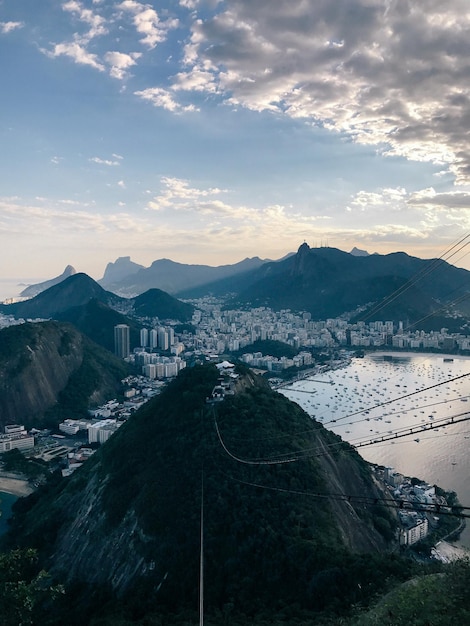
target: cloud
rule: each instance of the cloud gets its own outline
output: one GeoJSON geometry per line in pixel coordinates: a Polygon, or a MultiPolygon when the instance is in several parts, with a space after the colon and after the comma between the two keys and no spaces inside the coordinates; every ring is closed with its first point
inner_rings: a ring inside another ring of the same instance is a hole
{"type": "Polygon", "coordinates": [[[407,194],[405,189],[401,188],[387,188],[372,192],[360,190],[350,202],[350,206],[359,208],[362,211],[372,209],[376,211],[381,209],[388,212],[392,211],[397,212],[406,210],[406,200],[407,194]]]}
{"type": "Polygon", "coordinates": [[[349,225],[359,233],[370,233],[366,236],[372,241],[375,233],[377,241],[393,241],[401,246],[410,244],[413,240],[425,240],[430,250],[432,241],[439,249],[455,238],[456,234],[470,231],[470,192],[458,191],[439,193],[432,188],[409,192],[402,188],[395,189],[379,189],[373,192],[360,191],[351,198],[341,222],[344,228],[349,225]],[[395,214],[399,214],[399,223],[393,223],[390,219],[395,214]]]}
{"type": "Polygon", "coordinates": [[[132,231],[141,232],[147,226],[141,220],[126,213],[101,214],[96,212],[82,209],[69,209],[63,207],[85,207],[89,206],[78,201],[69,199],[51,200],[44,198],[36,199],[42,204],[31,204],[24,202],[19,198],[0,198],[0,220],[5,223],[4,231],[19,234],[23,233],[25,237],[29,237],[33,232],[35,237],[44,235],[46,240],[50,242],[51,233],[60,232],[67,236],[72,236],[78,232],[88,233],[92,238],[94,234],[105,233],[112,233],[114,229],[123,230],[127,228],[132,231]],[[25,230],[25,224],[30,226],[25,230]]]}
{"type": "Polygon", "coordinates": [[[110,75],[115,78],[122,80],[128,76],[128,69],[136,64],[136,60],[142,56],[141,53],[135,52],[128,54],[115,51],[110,51],[105,54],[104,58],[110,67],[110,75]]]}
{"type": "Polygon", "coordinates": [[[70,58],[78,64],[87,65],[92,67],[100,71],[104,71],[105,67],[99,60],[98,56],[96,54],[90,53],[80,44],[77,42],[71,42],[67,43],[61,43],[55,45],[52,51],[42,50],[46,55],[52,58],[62,56],[66,56],[70,58]]]}
{"type": "Polygon", "coordinates": [[[206,70],[204,70],[196,67],[191,69],[191,71],[178,73],[175,77],[172,87],[174,91],[182,90],[193,91],[217,92],[217,86],[212,73],[206,70]]]}
{"type": "Polygon", "coordinates": [[[196,202],[203,198],[207,198],[212,196],[216,196],[227,191],[216,188],[201,189],[190,187],[188,181],[182,179],[167,177],[162,177],[161,182],[164,188],[163,194],[154,197],[147,207],[153,210],[160,210],[170,208],[174,210],[189,209],[194,206],[196,202]]]}
{"type": "Polygon", "coordinates": [[[24,23],[22,22],[8,21],[10,22],[0,22],[0,32],[3,34],[7,34],[13,31],[24,27],[24,23]]]}
{"type": "Polygon", "coordinates": [[[107,34],[108,30],[106,26],[106,20],[102,17],[91,10],[83,7],[82,3],[76,0],[70,0],[61,5],[63,10],[71,13],[75,16],[82,22],[89,26],[89,30],[85,35],[81,37],[82,43],[84,40],[89,41],[95,37],[107,34]]]}
{"type": "Polygon", "coordinates": [[[53,58],[64,56],[71,58],[75,63],[89,66],[103,72],[106,68],[97,54],[88,51],[87,47],[94,38],[108,34],[108,29],[105,18],[95,13],[90,9],[84,7],[82,3],[77,0],[69,0],[61,5],[62,10],[73,15],[80,22],[86,25],[87,29],[84,33],[73,32],[72,41],[65,41],[54,45],[52,50],[40,49],[48,57],[53,58]]]}
{"type": "Polygon", "coordinates": [[[185,112],[193,112],[197,110],[193,104],[184,106],[178,103],[174,98],[171,92],[161,87],[154,87],[152,88],[148,88],[144,90],[134,92],[135,95],[149,102],[154,106],[176,113],[185,112]]]}
{"type": "Polygon", "coordinates": [[[177,27],[179,23],[177,19],[171,18],[167,20],[161,21],[157,12],[153,9],[151,5],[141,3],[134,0],[125,0],[117,6],[123,11],[130,12],[133,16],[133,23],[138,33],[142,35],[141,43],[149,48],[153,48],[159,43],[163,42],[166,38],[168,31],[177,27]]]}
{"type": "Polygon", "coordinates": [[[96,163],[100,165],[113,166],[119,166],[121,161],[117,160],[113,161],[108,159],[102,159],[99,157],[93,157],[88,160],[92,162],[96,163]]]}
{"type": "Polygon", "coordinates": [[[271,0],[233,0],[228,4],[220,4],[218,12],[208,19],[194,19],[190,41],[185,50],[186,71],[175,78],[175,88],[222,93],[225,102],[257,111],[271,111],[307,121],[350,136],[357,142],[379,146],[384,153],[413,160],[447,164],[459,183],[470,181],[470,155],[468,129],[470,125],[470,15],[463,0],[431,1],[424,3],[401,2],[386,0],[340,0],[334,1],[278,0],[274,11],[271,0]]]}
{"type": "Polygon", "coordinates": [[[410,194],[408,201],[408,205],[425,206],[423,205],[437,207],[441,209],[452,209],[465,211],[470,210],[470,192],[461,191],[457,191],[441,193],[437,193],[433,188],[429,188],[410,194]]]}

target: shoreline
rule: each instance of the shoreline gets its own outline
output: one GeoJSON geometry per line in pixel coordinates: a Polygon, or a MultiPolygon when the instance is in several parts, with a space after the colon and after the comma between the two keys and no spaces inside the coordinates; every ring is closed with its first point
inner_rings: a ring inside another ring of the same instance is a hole
{"type": "Polygon", "coordinates": [[[35,490],[26,479],[20,475],[8,472],[0,472],[0,492],[7,493],[19,497],[29,496],[35,490]]]}

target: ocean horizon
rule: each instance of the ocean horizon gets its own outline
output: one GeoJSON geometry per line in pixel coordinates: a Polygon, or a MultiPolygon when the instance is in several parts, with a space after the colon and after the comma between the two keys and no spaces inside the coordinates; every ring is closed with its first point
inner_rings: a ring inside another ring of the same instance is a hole
{"type": "Polygon", "coordinates": [[[20,293],[29,285],[36,284],[48,279],[40,278],[0,278],[0,303],[4,302],[7,299],[12,298],[19,297],[20,293]]]}

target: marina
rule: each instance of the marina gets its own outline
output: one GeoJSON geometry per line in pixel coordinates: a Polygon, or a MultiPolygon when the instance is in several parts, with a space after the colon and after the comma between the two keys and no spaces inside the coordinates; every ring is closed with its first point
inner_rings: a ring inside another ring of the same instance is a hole
{"type": "MultiPolygon", "coordinates": [[[[312,417],[356,447],[367,461],[394,468],[404,475],[417,477],[448,490],[456,492],[462,505],[470,506],[470,466],[468,453],[470,441],[470,413],[467,402],[470,396],[470,358],[438,354],[394,353],[380,353],[367,354],[364,358],[353,359],[347,367],[316,374],[278,390],[298,404],[312,417]]],[[[462,546],[470,547],[470,529],[468,524],[460,539],[462,546]]]]}

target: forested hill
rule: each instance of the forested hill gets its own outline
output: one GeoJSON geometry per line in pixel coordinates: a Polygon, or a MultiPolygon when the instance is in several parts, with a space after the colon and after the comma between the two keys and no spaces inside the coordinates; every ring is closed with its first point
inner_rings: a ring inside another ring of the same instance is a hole
{"type": "Polygon", "coordinates": [[[121,386],[120,381],[127,373],[126,365],[116,357],[91,341],[69,324],[49,321],[40,323],[27,323],[8,327],[0,330],[0,428],[9,423],[20,423],[28,427],[56,424],[66,417],[85,416],[88,408],[116,395],[121,386]]]}
{"type": "Polygon", "coordinates": [[[185,624],[197,614],[198,596],[201,506],[204,502],[205,603],[207,615],[214,619],[228,609],[244,623],[255,623],[261,613],[339,611],[379,590],[386,579],[404,572],[396,558],[383,555],[396,525],[388,511],[379,507],[357,506],[330,498],[329,494],[345,493],[376,497],[381,495],[372,479],[369,466],[352,449],[315,422],[298,407],[247,372],[238,379],[236,394],[215,405],[206,402],[219,376],[214,366],[197,366],[183,371],[163,393],[140,410],[72,477],[40,491],[17,505],[10,541],[39,549],[43,564],[74,593],[64,595],[63,615],[58,612],[57,623],[79,624],[105,611],[105,624],[115,623],[103,599],[117,597],[115,607],[162,620],[148,623],[185,624]],[[300,461],[270,464],[273,459],[287,459],[300,451],[310,451],[300,461]]]}

